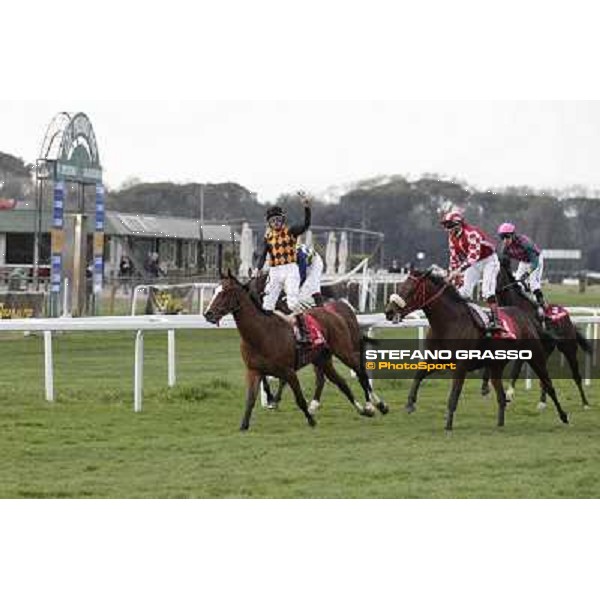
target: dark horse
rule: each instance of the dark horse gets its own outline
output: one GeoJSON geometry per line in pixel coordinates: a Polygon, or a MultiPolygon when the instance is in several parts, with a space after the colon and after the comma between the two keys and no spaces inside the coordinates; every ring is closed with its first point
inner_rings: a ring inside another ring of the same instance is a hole
{"type": "MultiPolygon", "coordinates": [[[[210,322],[217,324],[225,315],[232,313],[241,337],[241,352],[246,368],[247,389],[246,406],[240,429],[248,430],[261,376],[270,375],[286,381],[293,391],[297,405],[305,416],[309,425],[314,426],[316,422],[310,413],[296,373],[297,369],[296,342],[292,325],[285,319],[275,314],[266,314],[250,295],[247,285],[243,285],[229,273],[222,280],[203,316],[210,322]]],[[[317,373],[324,383],[325,376],[337,386],[361,415],[372,416],[375,411],[371,399],[366,372],[361,367],[360,352],[355,349],[348,327],[340,316],[324,308],[316,308],[308,311],[318,324],[326,343],[325,347],[313,356],[312,362],[317,368],[317,373]],[[358,403],[346,382],[334,368],[332,356],[336,356],[344,364],[355,371],[368,399],[364,408],[358,403]]],[[[379,400],[376,407],[382,412],[387,412],[387,406],[379,400]]]]}
{"type": "MultiPolygon", "coordinates": [[[[592,353],[592,348],[589,342],[585,337],[575,326],[568,315],[555,322],[546,319],[549,336],[546,339],[545,346],[548,358],[556,348],[563,354],[569,365],[573,379],[577,385],[584,408],[590,408],[582,383],[582,379],[577,358],[578,346],[588,353],[592,353]]],[[[520,282],[514,278],[511,271],[505,263],[501,263],[497,281],[497,296],[500,306],[515,306],[527,313],[533,319],[537,318],[538,305],[525,294],[520,282]]],[[[512,400],[514,396],[514,387],[522,368],[523,361],[517,360],[513,363],[510,376],[510,383],[507,393],[507,400],[512,400]]],[[[546,391],[542,385],[539,408],[546,408],[546,391]]],[[[481,390],[484,395],[489,393],[487,373],[485,372],[481,390]]]]}
{"type": "MultiPolygon", "coordinates": [[[[349,303],[344,300],[331,299],[325,302],[326,308],[342,317],[348,326],[354,348],[359,352],[363,335],[354,310],[349,303]]],[[[248,281],[249,290],[256,303],[261,303],[268,278],[268,274],[259,274],[248,281]]],[[[285,380],[280,379],[278,389],[273,396],[268,379],[265,375],[261,380],[267,399],[268,406],[275,409],[279,404],[286,384],[285,380]]],[[[314,415],[321,405],[321,396],[324,385],[324,380],[318,368],[315,366],[316,382],[313,398],[309,404],[309,411],[314,415]]],[[[375,400],[376,405],[382,408],[384,415],[388,407],[377,398],[367,377],[367,384],[371,395],[375,400]]],[[[277,310],[284,314],[289,314],[289,310],[282,296],[278,301],[276,306],[277,310]]],[[[328,298],[331,290],[324,286],[322,290],[323,298],[328,298]]]]}
{"type": "MultiPolygon", "coordinates": [[[[452,347],[467,350],[484,350],[490,348],[490,340],[486,338],[484,329],[477,324],[469,306],[452,285],[430,268],[426,272],[413,271],[392,296],[386,308],[387,320],[401,319],[415,310],[422,309],[431,325],[426,340],[426,348],[430,350],[446,350],[452,347]]],[[[568,424],[568,417],[561,406],[546,368],[546,360],[542,340],[544,333],[538,323],[520,309],[513,307],[505,307],[500,312],[514,323],[518,340],[525,340],[532,351],[532,357],[529,363],[553,401],[561,421],[568,424]]],[[[454,416],[466,374],[470,371],[485,367],[489,368],[492,384],[496,392],[498,407],[497,425],[504,426],[506,399],[502,383],[502,373],[507,361],[455,360],[456,368],[453,372],[453,381],[448,400],[448,409],[446,421],[446,430],[452,430],[454,416]]],[[[414,378],[406,409],[413,412],[416,394],[421,381],[427,376],[428,370],[419,370],[414,378]]]]}

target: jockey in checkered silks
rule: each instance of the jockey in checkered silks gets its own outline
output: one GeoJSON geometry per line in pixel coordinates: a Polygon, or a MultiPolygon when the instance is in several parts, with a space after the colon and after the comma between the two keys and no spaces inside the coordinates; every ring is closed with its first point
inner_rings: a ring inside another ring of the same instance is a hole
{"type": "Polygon", "coordinates": [[[257,265],[257,272],[263,268],[267,255],[270,263],[269,275],[263,301],[263,309],[268,312],[273,312],[282,289],[285,291],[287,305],[291,312],[296,312],[299,304],[300,273],[298,268],[296,252],[297,238],[310,227],[311,219],[310,199],[304,192],[298,192],[298,196],[303,203],[305,208],[304,223],[290,226],[286,223],[286,216],[282,208],[278,206],[273,206],[267,210],[266,216],[268,227],[264,236],[263,247],[257,265]]]}
{"type": "Polygon", "coordinates": [[[500,265],[495,249],[495,244],[491,237],[481,229],[466,222],[461,212],[454,210],[443,216],[441,223],[448,233],[450,257],[450,265],[448,279],[457,283],[459,293],[470,301],[476,284],[482,280],[482,294],[490,309],[490,319],[489,330],[492,331],[499,328],[499,322],[497,312],[496,289],[496,281],[500,265]]]}

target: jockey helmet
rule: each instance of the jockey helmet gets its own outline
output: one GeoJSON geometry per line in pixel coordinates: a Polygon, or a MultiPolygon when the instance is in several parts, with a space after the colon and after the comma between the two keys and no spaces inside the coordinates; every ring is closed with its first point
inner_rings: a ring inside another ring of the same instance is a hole
{"type": "Polygon", "coordinates": [[[280,217],[285,217],[285,214],[283,210],[280,206],[271,206],[266,212],[266,219],[268,220],[272,218],[277,216],[280,217]]]}
{"type": "Polygon", "coordinates": [[[516,231],[516,228],[514,224],[509,222],[504,222],[506,223],[503,223],[498,227],[497,234],[501,237],[509,235],[513,235],[516,231]]]}
{"type": "Polygon", "coordinates": [[[458,211],[454,210],[445,214],[442,218],[440,222],[445,229],[451,229],[459,225],[464,225],[464,216],[458,211]]]}

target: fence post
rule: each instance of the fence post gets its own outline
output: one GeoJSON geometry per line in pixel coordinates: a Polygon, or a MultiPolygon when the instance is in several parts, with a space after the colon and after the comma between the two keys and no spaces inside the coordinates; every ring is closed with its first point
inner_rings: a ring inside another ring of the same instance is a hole
{"type": "Polygon", "coordinates": [[[175,342],[175,330],[168,330],[168,387],[174,387],[176,384],[176,365],[175,342]]]}
{"type": "Polygon", "coordinates": [[[49,403],[54,401],[53,374],[53,365],[52,342],[52,331],[44,331],[44,353],[45,375],[45,389],[46,399],[49,403]]]}
{"type": "Polygon", "coordinates": [[[143,379],[144,346],[143,330],[138,330],[136,334],[135,345],[134,383],[134,412],[142,412],[143,379]]]}
{"type": "MultiPolygon", "coordinates": [[[[592,358],[589,354],[585,354],[585,377],[583,382],[585,386],[591,386],[591,376],[592,358]]],[[[591,323],[588,323],[586,327],[586,338],[589,340],[593,334],[593,328],[591,323]]]]}

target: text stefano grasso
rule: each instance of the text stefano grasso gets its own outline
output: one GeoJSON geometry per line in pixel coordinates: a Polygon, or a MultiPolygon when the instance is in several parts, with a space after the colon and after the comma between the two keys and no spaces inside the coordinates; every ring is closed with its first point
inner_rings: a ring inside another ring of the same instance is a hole
{"type": "Polygon", "coordinates": [[[407,360],[411,361],[422,360],[439,360],[443,361],[452,360],[531,360],[533,355],[531,350],[522,349],[466,350],[413,350],[367,349],[365,352],[365,359],[374,361],[379,360],[407,360]]]}

